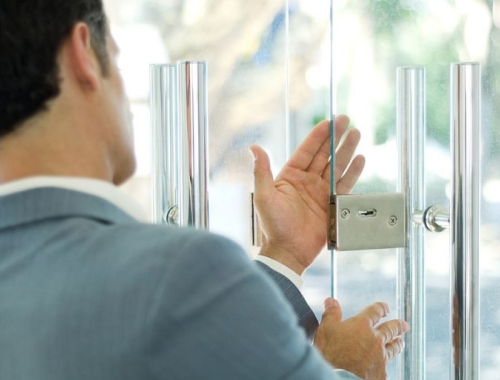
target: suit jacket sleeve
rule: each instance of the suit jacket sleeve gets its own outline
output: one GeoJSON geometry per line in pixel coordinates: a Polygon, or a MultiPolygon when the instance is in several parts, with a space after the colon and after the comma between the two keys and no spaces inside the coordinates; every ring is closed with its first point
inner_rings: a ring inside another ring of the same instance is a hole
{"type": "Polygon", "coordinates": [[[256,265],[270,277],[280,289],[285,297],[292,306],[295,313],[299,321],[300,326],[304,329],[309,340],[312,341],[319,324],[317,318],[299,290],[287,277],[275,271],[265,264],[255,260],[256,265]]]}
{"type": "Polygon", "coordinates": [[[253,265],[243,250],[229,240],[206,234],[202,234],[182,244],[175,259],[169,261],[163,283],[159,284],[158,302],[153,302],[155,309],[152,331],[158,338],[152,356],[154,370],[158,378],[224,380],[301,380],[305,379],[326,380],[345,380],[358,378],[347,372],[337,372],[308,341],[290,305],[273,282],[253,265]]]}

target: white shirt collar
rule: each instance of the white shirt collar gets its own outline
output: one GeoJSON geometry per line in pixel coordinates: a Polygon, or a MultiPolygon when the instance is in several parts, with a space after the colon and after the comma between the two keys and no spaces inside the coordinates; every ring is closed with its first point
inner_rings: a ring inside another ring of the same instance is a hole
{"type": "Polygon", "coordinates": [[[88,178],[78,177],[39,176],[38,176],[36,177],[31,177],[10,182],[0,186],[0,196],[3,196],[31,189],[46,187],[54,187],[77,191],[85,193],[99,197],[113,204],[137,220],[143,222],[147,222],[147,216],[141,205],[132,198],[121,191],[114,185],[106,181],[88,178]]]}

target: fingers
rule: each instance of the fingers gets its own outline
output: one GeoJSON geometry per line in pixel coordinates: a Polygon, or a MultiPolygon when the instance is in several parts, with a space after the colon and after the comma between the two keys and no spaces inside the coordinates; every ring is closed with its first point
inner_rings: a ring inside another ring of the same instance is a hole
{"type": "Polygon", "coordinates": [[[323,143],[317,152],[312,159],[311,164],[307,167],[306,171],[313,173],[321,174],[325,166],[329,162],[330,158],[330,141],[329,136],[323,143]]]}
{"type": "Polygon", "coordinates": [[[383,338],[385,343],[389,343],[406,332],[408,331],[408,324],[404,321],[399,319],[395,319],[384,323],[377,327],[378,332],[383,338]]]}
{"type": "Polygon", "coordinates": [[[345,139],[342,144],[337,150],[335,154],[335,183],[343,176],[345,170],[348,166],[351,161],[355,151],[359,143],[361,136],[360,132],[356,129],[351,129],[348,133],[345,139]]]}
{"type": "Polygon", "coordinates": [[[339,302],[333,298],[329,297],[324,302],[325,310],[323,314],[322,319],[323,320],[331,319],[336,322],[341,322],[342,320],[342,311],[339,302]]]}
{"type": "MultiPolygon", "coordinates": [[[[335,180],[337,183],[340,178],[351,161],[354,154],[361,138],[361,133],[356,129],[352,129],[347,132],[346,136],[341,146],[336,148],[338,149],[335,152],[335,180]]],[[[325,168],[320,168],[324,179],[327,174],[329,177],[330,172],[326,168],[330,166],[330,162],[327,162],[325,168]]]]}
{"type": "Polygon", "coordinates": [[[391,360],[402,352],[404,348],[404,341],[401,337],[397,337],[390,342],[386,344],[385,349],[387,362],[391,360]]]}
{"type": "MultiPolygon", "coordinates": [[[[330,154],[329,139],[330,141],[330,121],[324,120],[316,125],[291,156],[287,164],[292,167],[300,170],[314,172],[320,174],[328,162],[330,154]]],[[[346,130],[349,124],[349,118],[344,115],[338,115],[335,120],[335,145],[336,147],[346,130]]]]}
{"type": "MultiPolygon", "coordinates": [[[[351,129],[347,134],[341,146],[337,148],[334,161],[335,167],[335,173],[336,193],[341,194],[349,194],[362,172],[365,162],[364,157],[358,156],[353,160],[354,153],[359,143],[361,135],[357,129],[351,129]]],[[[331,174],[330,171],[330,163],[328,163],[325,168],[322,169],[322,176],[325,181],[329,183],[331,174]]]]}
{"type": "Polygon", "coordinates": [[[329,121],[322,121],[315,126],[294,152],[290,158],[287,164],[294,168],[305,171],[311,164],[313,160],[320,150],[330,150],[324,147],[325,140],[327,143],[329,139],[329,121]]]}
{"type": "MultiPolygon", "coordinates": [[[[318,150],[315,154],[307,170],[312,173],[320,174],[324,171],[325,167],[328,163],[330,158],[330,125],[329,121],[319,123],[328,123],[328,134],[318,150]]],[[[341,138],[345,133],[349,125],[349,118],[344,115],[340,115],[335,118],[335,147],[337,147],[341,138]]],[[[349,163],[350,159],[349,160],[345,166],[349,163]]],[[[324,128],[323,124],[321,127],[324,128]]]]}
{"type": "Polygon", "coordinates": [[[274,181],[270,166],[270,162],[269,158],[267,154],[261,147],[256,145],[253,145],[249,148],[254,157],[254,187],[255,195],[256,199],[265,199],[269,197],[274,189],[274,181]]]}
{"type": "Polygon", "coordinates": [[[368,319],[371,323],[372,327],[376,325],[380,320],[382,318],[388,315],[390,311],[389,306],[385,303],[381,302],[377,302],[367,307],[360,312],[357,316],[359,317],[368,319]]]}
{"type": "Polygon", "coordinates": [[[348,127],[350,123],[350,120],[348,116],[344,115],[337,115],[335,118],[335,147],[338,147],[340,141],[348,127]]]}
{"type": "Polygon", "coordinates": [[[358,155],[353,160],[344,174],[336,184],[336,194],[349,194],[352,190],[357,182],[364,168],[365,164],[365,160],[364,156],[358,155]]]}

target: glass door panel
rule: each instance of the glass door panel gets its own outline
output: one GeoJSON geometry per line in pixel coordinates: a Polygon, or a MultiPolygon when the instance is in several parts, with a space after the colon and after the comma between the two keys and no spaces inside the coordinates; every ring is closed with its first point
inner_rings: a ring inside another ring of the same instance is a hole
{"type": "MultiPolygon", "coordinates": [[[[210,153],[210,219],[212,231],[232,237],[254,254],[258,251],[251,247],[249,194],[252,189],[252,159],[246,148],[253,143],[261,144],[270,153],[275,174],[284,164],[288,151],[293,150],[314,123],[328,116],[330,42],[329,33],[329,2],[306,0],[245,1],[241,0],[105,0],[113,30],[122,50],[122,69],[133,106],[137,153],[139,164],[137,175],[124,187],[150,209],[150,142],[148,102],[148,64],[195,59],[208,61],[210,153]]],[[[426,203],[448,205],[451,191],[450,126],[450,63],[475,60],[482,65],[482,204],[480,256],[481,264],[481,379],[496,379],[500,370],[500,273],[500,106],[498,95],[500,79],[500,0],[337,0],[334,6],[335,112],[349,114],[353,126],[361,130],[362,142],[358,151],[367,157],[367,165],[354,193],[395,192],[397,180],[396,107],[396,68],[402,66],[425,66],[427,79],[426,203]]],[[[449,378],[450,359],[450,253],[449,233],[426,234],[426,378],[449,378]]],[[[398,258],[395,250],[338,252],[338,296],[347,317],[372,301],[381,300],[390,303],[394,317],[397,311],[396,289],[398,258]]],[[[330,273],[330,253],[325,250],[307,273],[304,293],[320,317],[324,298],[329,295],[330,273]]],[[[390,378],[396,379],[396,362],[390,366],[390,378]]]]}
{"type": "MultiPolygon", "coordinates": [[[[490,191],[497,186],[499,130],[498,106],[495,102],[499,72],[498,35],[498,2],[474,1],[336,1],[337,32],[335,49],[337,53],[337,109],[350,115],[353,124],[362,131],[364,141],[360,151],[367,156],[367,168],[355,191],[361,193],[393,191],[397,175],[396,162],[396,68],[402,66],[425,66],[427,74],[427,138],[426,149],[427,205],[449,204],[451,167],[449,146],[450,112],[450,63],[462,61],[476,61],[482,64],[483,100],[482,162],[481,166],[482,176],[481,260],[481,379],[494,379],[498,371],[498,354],[500,326],[494,304],[498,302],[499,272],[487,268],[495,268],[498,257],[496,246],[500,229],[498,213],[498,200],[490,191]]],[[[450,332],[449,271],[450,265],[449,234],[445,232],[440,235],[426,234],[426,308],[427,324],[426,345],[427,349],[426,372],[427,378],[449,378],[450,357],[450,332]]],[[[344,305],[357,304],[352,312],[359,309],[365,298],[387,300],[386,292],[394,294],[394,289],[381,290],[388,274],[397,267],[395,253],[375,251],[339,253],[339,298],[344,305]],[[357,286],[350,283],[357,277],[362,277],[357,286]]]]}

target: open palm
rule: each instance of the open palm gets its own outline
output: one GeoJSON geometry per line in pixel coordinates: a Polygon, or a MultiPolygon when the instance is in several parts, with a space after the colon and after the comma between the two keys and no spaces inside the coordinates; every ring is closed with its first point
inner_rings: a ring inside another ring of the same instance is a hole
{"type": "MultiPolygon", "coordinates": [[[[250,148],[255,158],[254,174],[255,184],[255,194],[254,201],[261,223],[264,235],[264,242],[261,254],[280,262],[300,275],[312,263],[326,243],[328,197],[330,189],[330,150],[329,121],[322,121],[314,127],[290,158],[274,181],[268,156],[262,148],[254,145],[250,148]]],[[[360,132],[354,128],[348,131],[340,146],[338,146],[350,123],[347,116],[338,116],[335,121],[335,181],[337,194],[347,194],[352,190],[363,169],[365,160],[363,156],[353,156],[360,139],[360,132]]]]}

